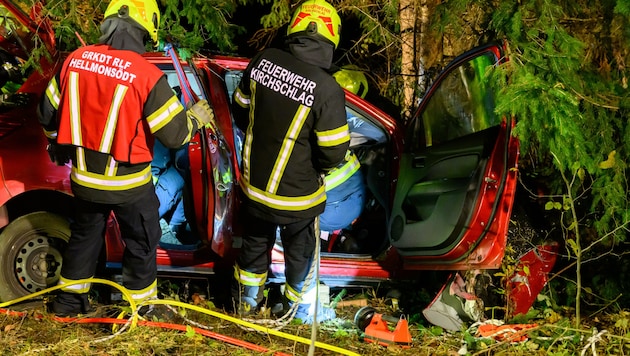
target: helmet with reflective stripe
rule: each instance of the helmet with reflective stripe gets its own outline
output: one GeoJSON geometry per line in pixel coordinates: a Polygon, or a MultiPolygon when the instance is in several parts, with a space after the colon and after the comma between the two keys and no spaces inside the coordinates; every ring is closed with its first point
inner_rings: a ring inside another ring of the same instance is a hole
{"type": "Polygon", "coordinates": [[[333,6],[323,0],[307,0],[298,6],[294,12],[287,31],[287,36],[296,35],[307,35],[317,37],[328,41],[334,45],[336,49],[340,41],[341,19],[333,6]]]}
{"type": "Polygon", "coordinates": [[[104,14],[104,18],[107,18],[111,16],[117,16],[121,18],[130,18],[147,30],[154,44],[158,42],[158,28],[160,20],[160,14],[156,0],[112,0],[109,4],[104,14]]]}
{"type": "Polygon", "coordinates": [[[364,73],[357,66],[353,65],[346,65],[332,75],[341,87],[358,96],[365,99],[368,89],[368,84],[367,79],[364,73]]]}

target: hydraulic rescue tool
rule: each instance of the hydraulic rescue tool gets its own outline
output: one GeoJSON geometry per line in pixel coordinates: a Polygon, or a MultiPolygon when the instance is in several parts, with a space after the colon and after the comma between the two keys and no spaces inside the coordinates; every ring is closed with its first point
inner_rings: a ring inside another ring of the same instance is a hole
{"type": "Polygon", "coordinates": [[[397,345],[403,348],[410,348],[412,340],[409,330],[408,322],[405,316],[396,317],[377,313],[373,307],[365,306],[358,310],[355,315],[354,322],[357,327],[364,332],[364,341],[377,343],[383,346],[397,345]]]}

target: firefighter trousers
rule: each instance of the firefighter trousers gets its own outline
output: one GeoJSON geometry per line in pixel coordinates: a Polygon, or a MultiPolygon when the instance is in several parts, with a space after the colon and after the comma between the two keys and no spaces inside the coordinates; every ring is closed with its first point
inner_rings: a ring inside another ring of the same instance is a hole
{"type": "MultiPolygon", "coordinates": [[[[287,224],[278,224],[260,219],[249,215],[246,221],[242,247],[237,260],[238,268],[251,274],[265,277],[271,261],[271,251],[276,240],[278,228],[284,252],[286,285],[295,291],[301,291],[313,260],[317,238],[320,230],[316,229],[317,219],[313,218],[287,224]]],[[[242,285],[237,277],[237,283],[242,285]]],[[[232,296],[238,299],[238,294],[232,296]]],[[[233,294],[237,290],[233,288],[233,294]]],[[[263,293],[255,293],[261,296],[263,293]]],[[[260,303],[261,299],[255,302],[260,303]]]]}
{"type": "Polygon", "coordinates": [[[153,189],[146,189],[130,202],[119,204],[103,204],[92,202],[75,197],[75,219],[71,224],[71,235],[64,256],[61,274],[62,279],[69,280],[77,280],[92,277],[95,273],[100,252],[103,246],[106,228],[111,212],[115,215],[125,247],[122,263],[123,286],[133,291],[143,290],[156,281],[157,272],[156,251],[161,235],[158,212],[158,201],[153,189]]]}

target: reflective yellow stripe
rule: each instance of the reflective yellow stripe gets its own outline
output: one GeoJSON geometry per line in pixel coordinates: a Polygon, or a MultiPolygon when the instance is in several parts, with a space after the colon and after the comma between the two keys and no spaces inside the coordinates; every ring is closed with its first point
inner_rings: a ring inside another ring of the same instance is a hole
{"type": "Polygon", "coordinates": [[[57,110],[60,102],[60,94],[57,83],[56,78],[53,77],[46,89],[46,95],[49,101],[52,105],[55,110],[57,110]]]}
{"type": "Polygon", "coordinates": [[[58,132],[56,130],[50,131],[48,131],[44,129],[44,133],[47,138],[52,139],[56,139],[58,135],[58,132]]]}
{"type": "MultiPolygon", "coordinates": [[[[66,292],[80,294],[89,292],[90,286],[91,288],[91,283],[84,283],[80,284],[74,284],[62,287],[61,290],[66,292]]],[[[58,285],[61,285],[70,284],[76,281],[77,280],[68,279],[61,276],[59,280],[58,285]]]]}
{"type": "Polygon", "coordinates": [[[334,169],[328,174],[325,177],[326,192],[338,186],[347,180],[360,168],[360,164],[356,155],[352,154],[342,167],[334,169]]]}
{"type": "MultiPolygon", "coordinates": [[[[243,168],[242,175],[246,181],[249,181],[249,173],[250,175],[249,165],[251,153],[252,135],[252,129],[254,122],[254,118],[252,114],[254,110],[255,106],[255,100],[250,108],[249,121],[248,126],[246,130],[245,140],[243,150],[243,158],[242,156],[243,168]]],[[[250,89],[252,93],[252,96],[255,96],[256,88],[255,82],[253,80],[251,86],[250,84],[250,89]]]]}
{"type": "Polygon", "coordinates": [[[244,95],[240,89],[241,88],[237,88],[234,94],[234,98],[237,104],[242,107],[246,108],[250,105],[251,101],[249,96],[244,95]]]}
{"type": "Polygon", "coordinates": [[[247,286],[257,286],[259,287],[264,285],[266,281],[267,276],[266,272],[259,274],[242,270],[238,265],[234,265],[234,277],[239,284],[247,286]]]}
{"type": "Polygon", "coordinates": [[[130,294],[132,298],[136,303],[140,303],[146,300],[151,299],[157,298],[157,280],[155,280],[147,287],[143,289],[139,290],[129,290],[130,294]]]}
{"type": "Polygon", "coordinates": [[[109,156],[108,159],[107,165],[105,171],[105,175],[108,176],[115,176],[117,172],[118,168],[118,162],[111,156],[109,156]]]}
{"type": "Polygon", "coordinates": [[[110,176],[84,171],[80,171],[75,167],[72,168],[71,177],[74,182],[83,186],[95,189],[117,191],[130,189],[141,186],[150,182],[151,180],[151,167],[147,166],[146,168],[139,172],[122,176],[110,176]]]}
{"type": "Polygon", "coordinates": [[[146,118],[148,122],[151,132],[154,133],[170,122],[173,117],[183,110],[183,108],[176,96],[172,96],[168,101],[157,110],[146,118]]]}
{"type": "Polygon", "coordinates": [[[300,293],[293,289],[289,284],[285,283],[285,290],[284,294],[287,299],[292,302],[296,302],[300,304],[313,304],[316,300],[316,288],[312,287],[300,297],[300,293]]]}
{"type": "Polygon", "coordinates": [[[300,293],[292,288],[288,283],[285,283],[285,291],[284,293],[286,298],[290,301],[295,303],[300,301],[300,293]]]}
{"type": "Polygon", "coordinates": [[[79,82],[79,74],[71,71],[69,75],[68,81],[69,95],[70,127],[72,136],[72,144],[76,146],[83,146],[82,142],[81,129],[80,107],[79,82]]]}
{"type": "Polygon", "coordinates": [[[105,153],[110,153],[115,132],[116,132],[118,117],[119,119],[119,111],[128,88],[127,86],[121,85],[120,84],[116,86],[115,91],[109,111],[103,135],[100,144],[99,151],[105,153]]]}
{"type": "Polygon", "coordinates": [[[83,147],[76,147],[76,161],[77,159],[76,165],[79,171],[85,171],[87,170],[87,166],[85,158],[85,151],[83,147]]]}
{"type": "Polygon", "coordinates": [[[294,147],[295,143],[310,112],[310,108],[303,105],[300,105],[295,115],[283,140],[283,142],[276,160],[269,180],[267,184],[266,191],[272,193],[276,193],[281,179],[294,147]]]}
{"type": "Polygon", "coordinates": [[[322,147],[330,147],[339,145],[346,142],[349,142],[350,138],[349,133],[349,128],[347,124],[333,130],[319,131],[315,131],[316,134],[318,145],[322,147]]]}
{"type": "Polygon", "coordinates": [[[282,196],[263,191],[250,185],[249,182],[243,179],[243,189],[248,198],[264,205],[278,210],[291,211],[299,211],[311,208],[325,202],[326,197],[324,185],[322,186],[316,191],[310,195],[295,197],[282,196]]]}

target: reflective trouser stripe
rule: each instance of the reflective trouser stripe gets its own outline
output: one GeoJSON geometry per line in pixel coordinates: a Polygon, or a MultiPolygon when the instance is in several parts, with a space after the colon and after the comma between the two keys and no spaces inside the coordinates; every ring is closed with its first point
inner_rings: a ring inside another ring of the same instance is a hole
{"type": "Polygon", "coordinates": [[[61,276],[59,280],[58,285],[65,285],[60,289],[65,292],[79,294],[88,293],[92,284],[88,282],[86,283],[74,284],[77,280],[68,279],[61,276]]]}
{"type": "Polygon", "coordinates": [[[285,290],[284,294],[287,299],[292,302],[296,302],[300,304],[310,304],[315,302],[316,298],[315,299],[316,293],[316,288],[312,287],[300,297],[300,293],[294,289],[287,283],[285,283],[285,290]]]}
{"type": "Polygon", "coordinates": [[[235,265],[234,270],[234,276],[238,283],[245,286],[257,286],[259,287],[264,285],[267,277],[267,272],[259,274],[250,272],[243,270],[237,265],[235,265]]]}
{"type": "Polygon", "coordinates": [[[298,302],[300,298],[300,296],[299,292],[295,290],[287,283],[285,283],[285,293],[284,293],[287,299],[292,302],[298,302]]]}
{"type": "Polygon", "coordinates": [[[157,298],[157,280],[154,280],[149,286],[143,289],[139,290],[128,290],[133,300],[137,303],[139,303],[149,299],[153,299],[157,298]]]}

